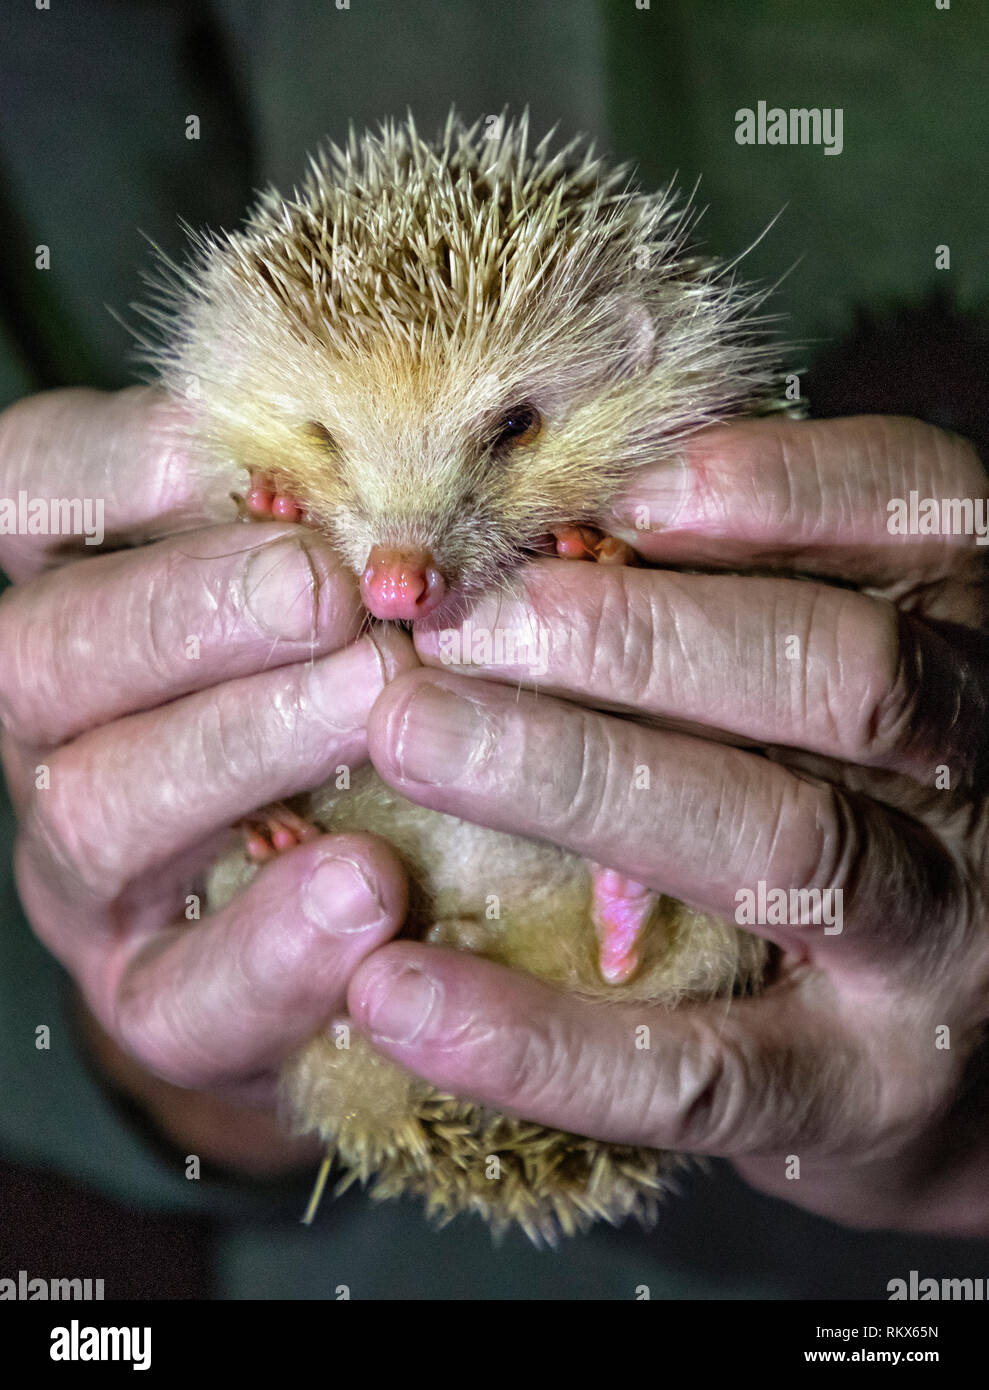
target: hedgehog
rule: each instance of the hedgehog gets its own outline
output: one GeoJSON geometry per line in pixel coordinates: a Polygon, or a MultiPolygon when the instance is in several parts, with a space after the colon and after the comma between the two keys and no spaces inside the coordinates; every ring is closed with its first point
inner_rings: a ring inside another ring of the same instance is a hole
{"type": "MultiPolygon", "coordinates": [[[[607,564],[637,563],[637,555],[600,525],[609,503],[638,467],[673,457],[692,433],[717,421],[784,408],[756,292],[693,247],[696,211],[672,184],[656,194],[643,193],[627,165],[612,165],[583,136],[556,148],[554,131],[531,144],[527,114],[464,123],[453,111],[435,142],[421,137],[411,116],[318,150],[291,198],[267,190],[237,232],[190,234],[189,258],[158,267],[141,348],[157,379],[179,401],[184,450],[196,466],[236,498],[245,521],[294,521],[322,531],[354,572],[370,623],[458,625],[481,594],[524,590],[526,567],[540,556],[607,564]]],[[[759,938],[554,846],[483,828],[408,802],[369,766],[248,818],[242,842],[213,866],[207,887],[211,909],[231,899],[268,860],[320,832],[370,830],[397,850],[411,883],[407,936],[475,953],[601,1003],[640,1001],[670,1007],[757,990],[767,974],[768,948],[759,938]]],[[[341,1018],[327,1018],[325,1028],[286,1063],[281,1081],[291,1128],[320,1134],[327,1150],[308,1220],[333,1160],[341,1189],[358,1180],[376,1197],[416,1194],[439,1222],[471,1210],[500,1231],[518,1225],[536,1244],[586,1229],[594,1220],[652,1222],[683,1157],[564,1133],[440,1091],[377,1052],[341,1018]]]]}

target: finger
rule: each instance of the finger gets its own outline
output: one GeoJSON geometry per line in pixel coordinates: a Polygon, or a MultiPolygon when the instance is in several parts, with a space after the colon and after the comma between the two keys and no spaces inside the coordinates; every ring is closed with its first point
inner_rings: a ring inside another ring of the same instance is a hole
{"type": "Polygon", "coordinates": [[[881,586],[901,584],[905,574],[918,586],[955,574],[985,557],[976,534],[892,534],[890,504],[900,498],[908,508],[911,491],[920,497],[982,499],[984,517],[987,479],[973,446],[959,437],[914,420],[895,417],[864,416],[823,421],[754,420],[699,432],[688,444],[683,457],[640,470],[601,525],[652,561],[726,568],[775,566],[881,586]]]}
{"type": "Polygon", "coordinates": [[[143,548],[97,557],[88,565],[62,568],[7,592],[0,604],[0,647],[6,655],[0,675],[0,715],[6,728],[23,744],[52,747],[91,727],[230,679],[334,650],[356,637],[363,614],[355,581],[322,538],[304,527],[233,525],[173,537],[143,548]]]}
{"type": "MultiPolygon", "coordinates": [[[[354,767],[366,760],[366,722],[370,708],[388,680],[416,663],[408,640],[399,632],[381,631],[311,665],[299,664],[233,681],[87,733],[49,756],[49,788],[35,794],[24,828],[24,852],[39,877],[74,905],[72,914],[56,914],[58,935],[72,937],[81,911],[117,902],[128,887],[198,846],[208,836],[264,805],[316,786],[336,775],[339,766],[354,767]]],[[[46,942],[59,955],[58,942],[46,942]]]]}
{"type": "MultiPolygon", "coordinates": [[[[695,1005],[671,1011],[652,1004],[603,1006],[470,955],[404,941],[389,944],[362,963],[351,980],[347,1001],[354,1021],[379,1050],[443,1090],[561,1129],[617,1143],[718,1155],[794,1152],[794,1147],[830,1153],[858,1152],[898,1126],[911,1104],[916,1108],[919,1079],[931,1071],[933,1051],[926,1035],[913,1054],[902,1045],[898,1061],[878,1067],[869,1044],[837,1026],[825,1004],[813,1000],[823,987],[783,988],[762,999],[695,1005]]],[[[884,1029],[874,1016],[871,1026],[873,1041],[884,1029]]]]}
{"type": "Polygon", "coordinates": [[[657,731],[570,704],[442,673],[422,671],[402,677],[381,696],[368,723],[368,748],[377,770],[397,791],[426,806],[510,833],[550,841],[677,899],[746,927],[792,950],[871,963],[888,970],[927,968],[945,946],[937,927],[961,909],[957,874],[946,851],[927,831],[873,802],[745,751],[677,733],[657,731]]]}
{"type": "Polygon", "coordinates": [[[364,957],[391,937],[403,924],[407,899],[406,880],[396,855],[382,842],[366,835],[324,837],[284,854],[260,871],[241,895],[197,927],[166,930],[134,950],[125,950],[87,986],[88,1002],[104,1027],[145,1067],[174,1084],[203,1090],[247,1081],[274,1068],[343,1006],[349,976],[364,957]]]}
{"type": "Polygon", "coordinates": [[[461,628],[416,633],[416,649],[425,663],[580,699],[593,705],[758,744],[786,745],[862,766],[904,773],[933,788],[938,767],[948,765],[957,783],[972,783],[985,775],[984,732],[989,711],[989,686],[982,661],[888,602],[829,585],[752,576],[685,575],[667,571],[599,567],[546,560],[529,567],[525,598],[497,594],[481,600],[461,628]]]}
{"type": "MultiPolygon", "coordinates": [[[[181,409],[158,389],[136,387],[112,393],[76,388],[46,392],[17,402],[0,417],[0,495],[15,500],[22,491],[28,499],[67,498],[89,503],[92,536],[98,521],[104,546],[126,544],[236,517],[236,507],[229,494],[236,471],[198,469],[181,434],[181,409]]],[[[84,534],[16,534],[0,537],[0,564],[15,583],[81,554],[95,553],[84,534]]]]}

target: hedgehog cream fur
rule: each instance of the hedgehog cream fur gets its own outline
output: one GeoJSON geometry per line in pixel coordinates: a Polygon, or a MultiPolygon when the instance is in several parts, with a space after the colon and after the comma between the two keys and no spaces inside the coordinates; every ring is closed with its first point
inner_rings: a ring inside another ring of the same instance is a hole
{"type": "MultiPolygon", "coordinates": [[[[276,478],[359,576],[374,545],[427,549],[448,581],[450,622],[469,612],[472,597],[495,588],[518,588],[535,544],[556,526],[593,524],[635,468],[672,456],[695,429],[733,416],[775,409],[771,352],[758,332],[758,298],[688,248],[693,216],[670,189],[648,196],[579,141],[553,152],[551,134],[531,148],[527,120],[500,120],[494,137],[452,115],[435,144],[421,139],[411,118],[319,152],[292,198],[265,193],[239,233],[197,234],[186,266],[167,265],[154,302],[142,311],[154,327],[143,348],[170,392],[185,401],[184,446],[205,474],[242,496],[246,470],[276,478]],[[535,441],[505,456],[492,443],[495,423],[522,401],[536,407],[542,426],[535,441]]],[[[408,866],[414,888],[408,933],[483,955],[594,999],[681,1002],[755,988],[766,966],[764,943],[670,899],[660,899],[647,929],[639,968],[626,984],[606,985],[598,970],[587,864],[564,850],[485,829],[411,804],[365,767],[344,792],[325,785],[293,804],[324,830],[368,830],[388,838],[408,866]],[[490,893],[500,898],[500,919],[485,916],[490,893]]],[[[344,1181],[371,1181],[376,1196],[418,1193],[441,1219],[473,1209],[498,1228],[517,1222],[536,1240],[583,1228],[593,1219],[649,1218],[676,1157],[567,1135],[441,1093],[377,1053],[355,1034],[343,1049],[331,1022],[285,1069],[285,1089],[297,1128],[319,1131],[344,1168],[344,1181]]],[[[241,852],[227,856],[211,874],[210,904],[226,902],[254,873],[241,852]]]]}

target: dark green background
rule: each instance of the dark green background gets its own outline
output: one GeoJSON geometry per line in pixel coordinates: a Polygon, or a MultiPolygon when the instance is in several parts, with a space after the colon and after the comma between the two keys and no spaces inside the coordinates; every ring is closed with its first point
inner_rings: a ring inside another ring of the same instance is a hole
{"type": "MultiPolygon", "coordinates": [[[[452,101],[469,117],[529,105],[537,131],[559,121],[562,133],[592,132],[607,149],[638,162],[645,183],[701,181],[702,233],[710,250],[734,257],[783,214],[745,264],[746,274],[774,281],[788,271],[773,305],[804,345],[843,333],[856,306],[919,301],[935,282],[968,309],[987,302],[985,171],[989,113],[985,95],[986,12],[963,2],[939,12],[932,1],[878,4],[757,0],[699,4],[580,0],[355,0],[346,12],[326,0],[177,3],[159,0],[96,0],[39,11],[26,2],[6,7],[0,63],[0,405],[41,387],[75,383],[114,387],[130,381],[127,334],[109,314],[141,295],[139,272],[149,259],[139,229],[173,252],[182,246],[177,218],[220,226],[237,221],[256,186],[292,182],[316,140],[412,107],[421,128],[438,127],[452,101]],[[783,106],[844,108],[844,151],[830,158],[820,148],[743,147],[735,142],[735,111],[761,100],[783,106]],[[934,272],[935,245],[951,246],[951,272],[934,272]],[[52,270],[34,270],[34,246],[51,246],[52,270]],[[184,139],[188,114],[201,117],[202,139],[184,139]]],[[[989,1273],[986,1245],[850,1233],[747,1192],[722,1164],[691,1180],[653,1233],[599,1231],[556,1255],[536,1253],[514,1238],[496,1249],[474,1221],[431,1234],[413,1207],[369,1205],[356,1195],[325,1207],[312,1232],[296,1224],[304,1191],[185,1181],[176,1157],[159,1148],[85,1070],[63,1011],[67,982],[27,932],[7,872],[0,887],[0,1154],[19,1164],[73,1175],[133,1209],[207,1214],[215,1224],[213,1249],[220,1296],[323,1297],[345,1282],[356,1297],[633,1297],[636,1284],[650,1284],[654,1297],[884,1297],[886,1282],[915,1268],[938,1277],[989,1273]],[[46,1021],[54,1030],[52,1052],[34,1050],[34,1027],[46,1021]]],[[[0,1223],[0,1274],[4,1268],[2,1227],[17,1225],[19,1210],[7,1208],[0,1223]]],[[[3,838],[11,842],[11,820],[4,802],[3,838]]]]}

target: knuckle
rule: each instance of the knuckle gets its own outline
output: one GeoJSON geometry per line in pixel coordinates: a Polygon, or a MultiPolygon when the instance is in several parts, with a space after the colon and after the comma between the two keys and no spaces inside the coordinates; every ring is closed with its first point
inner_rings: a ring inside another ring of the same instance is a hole
{"type": "Polygon", "coordinates": [[[185,766],[199,768],[201,776],[220,779],[224,787],[232,788],[247,787],[263,778],[267,749],[262,716],[253,701],[243,702],[227,694],[205,704],[198,719],[186,729],[193,746],[185,750],[185,766]]]}
{"type": "MultiPolygon", "coordinates": [[[[708,1025],[699,1022],[682,1046],[677,1057],[673,1078],[674,1100],[671,1123],[664,1127],[663,1144],[684,1151],[732,1152],[736,1147],[754,1092],[748,1062],[743,1049],[726,1036],[720,1036],[708,1025]]],[[[669,1108],[669,1095],[665,1092],[654,1108],[658,1114],[669,1108]]]]}
{"type": "Polygon", "coordinates": [[[748,801],[742,801],[740,819],[745,826],[760,824],[757,842],[744,845],[748,862],[760,864],[760,878],[801,891],[837,888],[847,885],[856,872],[863,849],[863,833],[857,803],[834,784],[791,769],[773,790],[774,802],[770,813],[761,793],[757,793],[760,815],[750,814],[748,801]]]}
{"type": "Polygon", "coordinates": [[[216,1067],[207,1056],[199,1055],[186,1038],[187,1030],[182,1020],[159,999],[152,1008],[142,992],[139,996],[120,1002],[114,1021],[114,1030],[120,1045],[143,1069],[174,1086],[194,1090],[205,1089],[217,1083],[216,1067]]]}
{"type": "Polygon", "coordinates": [[[875,604],[866,653],[863,693],[855,728],[853,760],[874,765],[886,763],[909,748],[916,725],[919,684],[919,645],[905,640],[905,619],[892,605],[875,604]]]}
{"type": "Polygon", "coordinates": [[[106,809],[95,789],[90,771],[74,751],[65,750],[48,757],[48,787],[35,793],[27,815],[25,833],[39,845],[47,860],[88,897],[103,901],[113,900],[122,889],[114,836],[102,830],[106,809]]]}
{"type": "Polygon", "coordinates": [[[809,476],[819,479],[821,473],[817,437],[813,432],[803,433],[785,429],[774,429],[764,443],[767,453],[765,468],[753,473],[753,477],[760,477],[760,488],[764,487],[763,474],[767,484],[765,502],[771,529],[787,529],[800,517],[803,506],[804,489],[800,482],[809,476]]]}
{"type": "Polygon", "coordinates": [[[22,686],[19,673],[21,669],[20,651],[21,625],[18,615],[19,604],[14,590],[8,590],[0,596],[0,649],[4,654],[5,659],[0,665],[0,722],[19,742],[27,741],[28,729],[26,717],[27,709],[21,697],[22,686]]]}
{"type": "MultiPolygon", "coordinates": [[[[563,837],[592,835],[608,802],[607,787],[610,781],[608,770],[611,756],[599,722],[593,715],[574,708],[555,721],[552,774],[538,778],[535,789],[534,819],[547,834],[563,837]]],[[[523,766],[539,766],[545,759],[546,728],[535,727],[525,735],[537,744],[523,758],[523,766]]]]}
{"type": "Polygon", "coordinates": [[[856,881],[864,858],[865,836],[857,803],[837,786],[829,783],[801,783],[801,788],[811,794],[806,798],[807,812],[801,817],[806,831],[806,855],[795,877],[795,886],[799,889],[846,889],[856,881]]]}
{"type": "Polygon", "coordinates": [[[552,1088],[556,1100],[555,1087],[561,1077],[569,1077],[573,1070],[567,1063],[567,1047],[558,1031],[549,1019],[537,1028],[531,1025],[509,1029],[499,1047],[491,1048],[489,1040],[480,1052],[492,1069],[490,1080],[492,1087],[506,1104],[520,1104],[537,1108],[552,1088]]]}
{"type": "Polygon", "coordinates": [[[819,685],[810,674],[803,695],[806,707],[815,704],[823,711],[824,731],[844,760],[867,766],[883,766],[903,756],[915,735],[920,684],[921,648],[910,636],[906,619],[893,604],[852,592],[842,592],[820,586],[812,596],[809,620],[808,663],[820,672],[819,685]]]}
{"type": "Polygon", "coordinates": [[[841,654],[841,635],[847,624],[844,614],[844,595],[830,586],[808,582],[797,587],[795,594],[797,602],[792,621],[785,621],[784,627],[803,628],[805,660],[798,664],[798,682],[788,684],[792,663],[778,663],[790,707],[797,716],[814,720],[819,737],[832,747],[843,747],[848,740],[849,700],[846,671],[841,654]]]}
{"type": "Polygon", "coordinates": [[[277,763],[286,762],[292,766],[301,765],[312,753],[311,711],[301,684],[293,675],[280,683],[255,717],[259,722],[263,719],[264,727],[256,731],[271,741],[277,763]]]}
{"type": "Polygon", "coordinates": [[[654,586],[644,591],[641,585],[635,586],[638,573],[635,569],[617,568],[604,575],[605,583],[600,586],[600,600],[589,617],[582,643],[587,667],[587,683],[591,689],[616,690],[622,703],[638,707],[648,698],[654,679],[653,673],[657,631],[673,629],[663,600],[654,586]]]}
{"type": "MultiPolygon", "coordinates": [[[[242,638],[244,626],[243,574],[247,562],[240,552],[228,558],[201,554],[195,544],[183,542],[158,546],[153,563],[148,566],[133,624],[142,664],[148,666],[159,681],[169,683],[187,662],[187,642],[194,637],[206,651],[242,638]]],[[[257,552],[253,547],[246,552],[247,557],[257,552]]]]}
{"type": "Polygon", "coordinates": [[[250,787],[268,782],[282,770],[301,770],[311,766],[318,753],[313,740],[311,719],[294,673],[264,692],[262,698],[250,700],[246,711],[235,709],[226,713],[222,720],[225,730],[223,743],[233,761],[230,765],[241,769],[250,787]]]}
{"type": "Polygon", "coordinates": [[[161,561],[147,567],[145,582],[134,596],[137,601],[129,614],[125,611],[120,615],[126,619],[132,615],[134,638],[127,643],[128,650],[139,651],[141,662],[156,682],[166,684],[183,659],[185,638],[189,623],[190,604],[188,600],[186,577],[190,559],[176,550],[168,550],[155,557],[161,561]]]}
{"type": "Polygon", "coordinates": [[[191,741],[182,765],[198,768],[200,777],[227,793],[252,800],[261,788],[268,788],[290,770],[310,767],[315,751],[297,678],[289,675],[274,686],[266,681],[258,691],[241,689],[236,682],[231,688],[217,691],[214,699],[203,701],[196,720],[186,725],[183,737],[191,741]]]}
{"type": "Polygon", "coordinates": [[[63,665],[72,665],[64,650],[72,634],[67,633],[58,607],[48,607],[45,622],[33,617],[34,597],[28,605],[26,590],[17,588],[6,592],[0,600],[0,649],[4,657],[0,667],[0,722],[18,743],[33,746],[59,743],[63,736],[65,711],[72,703],[73,686],[62,674],[63,665]]]}
{"type": "Polygon", "coordinates": [[[58,744],[69,734],[79,701],[79,670],[92,660],[89,634],[83,625],[74,621],[61,571],[35,579],[29,586],[8,591],[0,601],[0,647],[5,657],[0,674],[0,718],[13,736],[22,744],[58,744]]]}

